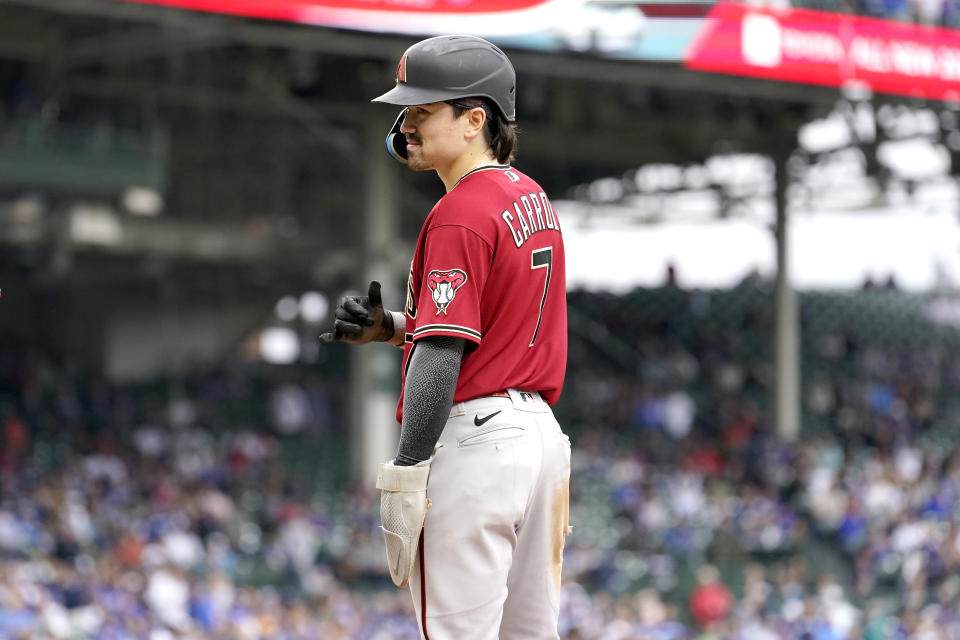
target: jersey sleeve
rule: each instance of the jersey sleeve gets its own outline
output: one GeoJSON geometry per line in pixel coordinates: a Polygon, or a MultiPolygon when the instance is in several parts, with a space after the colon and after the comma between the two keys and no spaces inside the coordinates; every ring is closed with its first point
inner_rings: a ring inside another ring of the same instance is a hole
{"type": "Polygon", "coordinates": [[[470,229],[455,225],[445,225],[431,228],[426,236],[422,280],[419,284],[419,297],[417,325],[413,335],[414,341],[427,336],[447,336],[463,338],[478,345],[482,339],[480,296],[489,273],[493,251],[486,240],[470,229]]]}

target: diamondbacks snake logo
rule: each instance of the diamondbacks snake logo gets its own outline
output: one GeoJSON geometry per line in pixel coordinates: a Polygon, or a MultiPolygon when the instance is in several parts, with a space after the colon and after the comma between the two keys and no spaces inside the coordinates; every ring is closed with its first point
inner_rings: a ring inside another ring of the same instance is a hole
{"type": "Polygon", "coordinates": [[[438,309],[436,315],[447,314],[447,308],[453,300],[457,291],[467,280],[467,274],[462,270],[456,269],[446,271],[432,270],[427,277],[427,282],[432,294],[432,298],[438,309]]]}

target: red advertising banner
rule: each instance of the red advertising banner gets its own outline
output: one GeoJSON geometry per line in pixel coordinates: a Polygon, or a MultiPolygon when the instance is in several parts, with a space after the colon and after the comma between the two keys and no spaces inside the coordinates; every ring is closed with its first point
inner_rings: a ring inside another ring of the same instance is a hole
{"type": "Polygon", "coordinates": [[[465,32],[487,35],[507,35],[522,34],[561,22],[575,24],[580,17],[578,11],[586,0],[120,0],[127,2],[156,5],[191,10],[316,25],[384,32],[428,34],[432,33],[465,32]]]}
{"type": "Polygon", "coordinates": [[[958,31],[820,11],[754,6],[722,1],[716,5],[685,54],[684,65],[690,69],[783,81],[839,87],[850,84],[866,85],[875,92],[935,99],[960,100],[960,35],[958,31]]]}
{"type": "Polygon", "coordinates": [[[409,2],[393,0],[128,0],[142,3],[176,7],[201,11],[294,21],[298,21],[315,11],[330,8],[348,8],[400,12],[433,13],[447,12],[467,14],[497,11],[518,10],[541,4],[543,0],[414,0],[409,2]]]}

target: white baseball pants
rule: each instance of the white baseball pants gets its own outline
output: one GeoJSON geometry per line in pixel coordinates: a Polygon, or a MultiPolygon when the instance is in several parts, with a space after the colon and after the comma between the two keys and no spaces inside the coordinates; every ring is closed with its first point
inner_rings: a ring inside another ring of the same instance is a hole
{"type": "Polygon", "coordinates": [[[556,640],[562,555],[569,515],[570,444],[548,406],[537,393],[509,390],[509,397],[483,397],[454,405],[439,442],[443,445],[432,464],[427,491],[432,506],[427,512],[418,556],[409,584],[422,636],[426,640],[556,640]]]}

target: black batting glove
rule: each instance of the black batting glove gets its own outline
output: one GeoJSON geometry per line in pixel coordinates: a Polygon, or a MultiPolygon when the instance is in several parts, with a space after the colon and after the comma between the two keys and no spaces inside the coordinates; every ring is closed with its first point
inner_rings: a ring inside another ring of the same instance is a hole
{"type": "Polygon", "coordinates": [[[348,296],[343,298],[335,312],[335,319],[333,331],[324,333],[319,337],[323,343],[342,342],[353,344],[365,344],[371,342],[383,342],[391,339],[394,332],[393,316],[383,308],[380,282],[371,281],[367,296],[348,296]]]}

